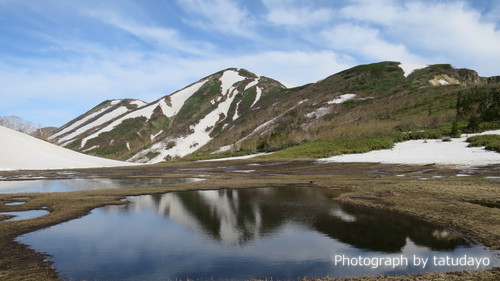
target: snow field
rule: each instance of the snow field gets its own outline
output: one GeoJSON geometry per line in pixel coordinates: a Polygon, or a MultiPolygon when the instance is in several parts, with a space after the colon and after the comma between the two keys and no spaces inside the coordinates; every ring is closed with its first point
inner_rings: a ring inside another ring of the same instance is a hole
{"type": "Polygon", "coordinates": [[[34,170],[57,169],[87,168],[108,167],[136,165],[136,164],[100,158],[79,153],[44,141],[16,131],[0,126],[0,170],[34,170]]]}
{"type": "Polygon", "coordinates": [[[449,143],[441,140],[414,140],[398,143],[391,149],[373,151],[359,154],[348,154],[319,159],[318,162],[369,162],[395,164],[415,164],[419,165],[432,164],[475,166],[487,165],[500,163],[500,153],[489,151],[479,147],[468,147],[467,138],[471,136],[487,134],[495,134],[500,135],[500,130],[496,130],[475,134],[463,135],[459,138],[452,139],[449,143]]]}

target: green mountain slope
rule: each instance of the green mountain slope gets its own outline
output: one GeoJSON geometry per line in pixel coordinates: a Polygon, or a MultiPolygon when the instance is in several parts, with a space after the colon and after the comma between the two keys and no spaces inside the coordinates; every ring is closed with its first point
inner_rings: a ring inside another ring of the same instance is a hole
{"type": "Polygon", "coordinates": [[[499,107],[500,77],[481,78],[474,70],[457,69],[445,64],[409,68],[397,62],[383,62],[373,64],[361,65],[330,76],[318,82],[295,88],[286,88],[275,80],[254,74],[243,69],[227,69],[204,78],[175,93],[161,98],[154,102],[135,107],[138,102],[130,100],[105,102],[59,129],[52,140],[68,147],[95,155],[131,161],[154,163],[183,157],[187,159],[200,159],[275,151],[272,157],[305,158],[325,157],[343,153],[358,152],[391,147],[394,142],[406,139],[437,137],[500,127],[499,107]],[[112,118],[104,118],[119,109],[124,112],[112,118]]]}
{"type": "Polygon", "coordinates": [[[416,138],[438,138],[453,134],[452,129],[454,122],[463,133],[500,127],[500,118],[493,112],[499,112],[498,105],[499,84],[497,78],[480,78],[475,71],[464,69],[455,69],[448,65],[434,65],[413,71],[406,78],[398,62],[384,62],[374,64],[358,66],[336,74],[315,83],[292,89],[282,89],[267,98],[266,103],[270,106],[257,112],[250,112],[251,116],[242,116],[241,122],[225,134],[217,137],[201,150],[196,153],[196,157],[203,158],[217,150],[219,146],[229,145],[232,152],[242,153],[280,151],[268,157],[314,158],[346,153],[364,152],[375,149],[390,148],[395,141],[416,138]],[[469,125],[476,118],[480,123],[474,128],[469,125]]]}

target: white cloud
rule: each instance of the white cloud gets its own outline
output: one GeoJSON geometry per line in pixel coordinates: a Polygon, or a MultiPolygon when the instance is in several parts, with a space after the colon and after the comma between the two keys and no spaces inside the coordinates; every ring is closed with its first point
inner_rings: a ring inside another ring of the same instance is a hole
{"type": "Polygon", "coordinates": [[[500,32],[493,21],[468,5],[463,1],[439,2],[383,0],[378,1],[356,0],[349,5],[342,9],[340,13],[346,20],[353,20],[368,25],[376,25],[386,37],[392,38],[392,44],[404,46],[410,51],[419,52],[420,56],[425,57],[434,64],[431,59],[440,56],[446,62],[451,62],[458,67],[465,66],[478,69],[484,75],[498,75],[498,66],[496,62],[500,61],[500,55],[498,51],[500,44],[500,32]]]}
{"type": "Polygon", "coordinates": [[[87,14],[113,26],[129,33],[144,41],[152,43],[163,49],[171,49],[197,55],[206,54],[207,50],[211,50],[215,47],[213,45],[205,42],[190,41],[183,39],[177,30],[169,28],[143,24],[134,21],[133,19],[127,18],[112,11],[89,11],[87,14]]]}
{"type": "Polygon", "coordinates": [[[255,25],[254,19],[248,11],[237,5],[236,1],[226,0],[178,0],[179,5],[186,11],[192,14],[192,16],[184,19],[186,23],[205,29],[212,30],[216,30],[225,33],[247,38],[251,38],[256,36],[253,28],[255,25]]]}
{"type": "Polygon", "coordinates": [[[340,55],[330,51],[309,52],[301,51],[293,51],[289,52],[283,51],[268,51],[260,53],[256,53],[229,58],[222,60],[225,63],[231,63],[257,73],[277,80],[290,86],[298,86],[317,81],[354,65],[349,57],[340,55]]]}
{"type": "Polygon", "coordinates": [[[301,2],[281,0],[262,0],[268,11],[268,13],[266,17],[269,22],[276,25],[293,26],[312,26],[332,21],[335,13],[333,9],[323,7],[319,8],[301,5],[309,2],[301,2]]]}
{"type": "Polygon", "coordinates": [[[357,57],[362,57],[371,61],[392,60],[406,62],[421,62],[422,59],[408,51],[404,45],[396,43],[392,43],[381,38],[380,31],[376,29],[352,24],[340,24],[328,30],[324,30],[321,34],[329,45],[335,50],[347,52],[357,57]]]}

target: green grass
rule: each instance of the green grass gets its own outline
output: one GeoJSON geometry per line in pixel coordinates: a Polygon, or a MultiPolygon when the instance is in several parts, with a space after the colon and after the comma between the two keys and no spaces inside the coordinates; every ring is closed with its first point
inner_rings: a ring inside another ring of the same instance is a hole
{"type": "Polygon", "coordinates": [[[469,147],[483,147],[483,146],[488,150],[495,151],[500,153],[500,135],[478,135],[480,136],[469,137],[466,142],[469,142],[469,147]]]}
{"type": "Polygon", "coordinates": [[[304,157],[313,158],[320,158],[333,156],[342,154],[357,153],[364,153],[372,150],[387,149],[392,148],[394,144],[392,137],[373,137],[371,138],[349,140],[337,138],[332,140],[319,140],[287,148],[267,156],[262,156],[262,158],[300,158],[304,157]]]}

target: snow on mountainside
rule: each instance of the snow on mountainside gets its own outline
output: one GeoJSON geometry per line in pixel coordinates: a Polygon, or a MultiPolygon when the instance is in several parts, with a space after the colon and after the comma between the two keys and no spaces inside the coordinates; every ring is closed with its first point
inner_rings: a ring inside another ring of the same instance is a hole
{"type": "Polygon", "coordinates": [[[113,120],[118,117],[138,107],[144,106],[146,103],[139,100],[114,100],[110,101],[107,101],[94,108],[88,113],[78,118],[57,130],[48,140],[54,141],[63,146],[67,145],[79,136],[92,130],[101,125],[113,120]]]}
{"type": "Polygon", "coordinates": [[[57,169],[80,168],[107,167],[133,165],[130,163],[100,158],[87,155],[63,148],[2,126],[0,126],[0,170],[26,170],[57,169]]]}
{"type": "Polygon", "coordinates": [[[274,89],[281,89],[285,88],[281,83],[263,76],[259,76],[243,69],[230,68],[206,77],[170,95],[165,96],[149,104],[128,100],[118,100],[105,102],[62,127],[52,136],[51,141],[75,150],[95,155],[130,161],[153,163],[184,156],[197,150],[212,140],[214,136],[226,130],[244,114],[257,108],[260,100],[266,93],[274,89]]]}
{"type": "Polygon", "coordinates": [[[381,62],[357,66],[332,75],[315,83],[293,88],[287,88],[277,81],[242,69],[230,68],[205,77],[178,91],[147,104],[141,101],[129,100],[106,101],[59,129],[51,140],[68,148],[93,155],[122,160],[145,163],[155,163],[187,156],[197,159],[276,151],[312,143],[314,149],[306,148],[302,153],[310,153],[324,157],[332,155],[329,146],[315,141],[341,139],[357,140],[383,136],[390,137],[409,131],[415,132],[435,128],[438,123],[451,122],[456,114],[457,96],[462,95],[461,100],[474,103],[459,117],[465,120],[471,118],[482,99],[483,117],[492,119],[495,111],[493,94],[500,83],[500,77],[481,78],[475,71],[467,69],[455,69],[450,64],[424,65],[402,64],[398,62],[381,62]]]}

